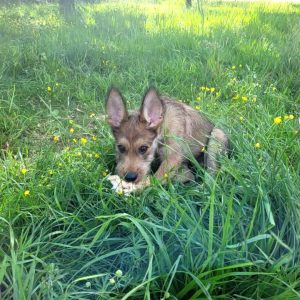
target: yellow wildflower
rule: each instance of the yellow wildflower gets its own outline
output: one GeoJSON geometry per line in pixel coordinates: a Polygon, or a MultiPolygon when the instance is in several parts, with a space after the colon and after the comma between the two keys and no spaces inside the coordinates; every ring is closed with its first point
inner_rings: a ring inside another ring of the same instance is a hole
{"type": "Polygon", "coordinates": [[[86,156],[90,158],[92,157],[92,153],[87,153],[86,156]]]}
{"type": "Polygon", "coordinates": [[[199,96],[195,99],[198,101],[202,100],[201,99],[201,97],[199,96]]]}
{"type": "Polygon", "coordinates": [[[103,171],[102,174],[105,178],[107,175],[108,175],[106,171],[103,171]]]}
{"type": "Polygon", "coordinates": [[[54,171],[53,170],[49,170],[48,174],[51,175],[55,174],[54,173],[54,171]]]}
{"type": "Polygon", "coordinates": [[[123,196],[123,191],[118,191],[117,194],[121,196],[122,194],[123,196]]]}
{"type": "Polygon", "coordinates": [[[52,89],[49,85],[47,88],[48,93],[49,92],[53,91],[52,90],[52,89]]]}
{"type": "Polygon", "coordinates": [[[284,120],[289,120],[289,115],[285,115],[284,118],[284,120]]]}
{"type": "Polygon", "coordinates": [[[83,137],[80,139],[81,144],[84,145],[87,143],[87,139],[83,137]]]}
{"type": "Polygon", "coordinates": [[[90,119],[91,118],[95,117],[96,114],[95,113],[91,113],[90,115],[90,119]]]}
{"type": "Polygon", "coordinates": [[[246,96],[242,96],[242,100],[245,101],[249,100],[248,99],[248,97],[246,96]]]}
{"type": "Polygon", "coordinates": [[[26,168],[22,168],[21,171],[21,172],[24,176],[28,171],[26,168]]]}
{"type": "Polygon", "coordinates": [[[76,154],[78,156],[82,156],[82,154],[79,150],[76,154]]]}
{"type": "Polygon", "coordinates": [[[210,91],[210,88],[209,87],[205,87],[205,91],[210,91]]]}
{"type": "Polygon", "coordinates": [[[203,86],[202,85],[200,89],[203,91],[205,91],[205,87],[203,86]]]}
{"type": "Polygon", "coordinates": [[[236,69],[236,66],[234,64],[231,68],[232,70],[236,69]]]}
{"type": "Polygon", "coordinates": [[[213,93],[215,90],[215,88],[213,87],[209,90],[213,93]]]}
{"type": "Polygon", "coordinates": [[[74,128],[70,128],[69,132],[70,130],[70,133],[74,133],[74,128]]]}
{"type": "Polygon", "coordinates": [[[54,135],[53,139],[56,143],[57,142],[60,140],[60,137],[56,135],[54,135]]]}
{"type": "Polygon", "coordinates": [[[244,117],[243,116],[239,116],[241,117],[239,118],[242,123],[244,121],[244,117]]]}
{"type": "Polygon", "coordinates": [[[56,81],[55,86],[59,86],[59,83],[57,82],[56,81]]]}
{"type": "Polygon", "coordinates": [[[168,178],[169,176],[166,172],[164,175],[164,178],[168,178]]]}
{"type": "Polygon", "coordinates": [[[65,151],[69,151],[70,149],[70,147],[68,145],[66,148],[65,146],[65,151]]]}
{"type": "Polygon", "coordinates": [[[92,138],[93,141],[97,141],[97,137],[93,135],[92,138]]]}
{"type": "Polygon", "coordinates": [[[23,194],[25,197],[29,196],[30,195],[30,191],[29,190],[25,190],[23,194]]]}
{"type": "Polygon", "coordinates": [[[205,147],[204,145],[201,149],[201,152],[205,152],[205,147]]]}
{"type": "Polygon", "coordinates": [[[73,143],[77,143],[77,139],[75,138],[71,141],[73,141],[73,143]]]}
{"type": "Polygon", "coordinates": [[[282,117],[280,116],[276,117],[273,119],[273,120],[276,125],[280,124],[282,121],[282,117]]]}
{"type": "Polygon", "coordinates": [[[100,154],[99,153],[95,153],[94,156],[96,158],[100,158],[100,154]]]}
{"type": "Polygon", "coordinates": [[[200,110],[200,106],[198,105],[196,105],[195,108],[196,110],[200,110]]]}
{"type": "Polygon", "coordinates": [[[294,119],[294,115],[290,114],[289,117],[290,120],[293,120],[294,119]]]}
{"type": "Polygon", "coordinates": [[[261,148],[261,145],[258,141],[255,145],[256,150],[257,149],[261,148]]]}

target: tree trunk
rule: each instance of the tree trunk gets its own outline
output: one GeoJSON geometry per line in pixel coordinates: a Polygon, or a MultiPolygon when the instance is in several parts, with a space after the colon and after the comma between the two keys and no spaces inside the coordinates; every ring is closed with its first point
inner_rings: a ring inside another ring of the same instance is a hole
{"type": "Polygon", "coordinates": [[[192,0],[186,0],[186,8],[190,8],[192,5],[192,0]]]}
{"type": "Polygon", "coordinates": [[[74,15],[75,11],[75,0],[59,0],[59,7],[61,15],[67,20],[68,20],[74,15]]]}

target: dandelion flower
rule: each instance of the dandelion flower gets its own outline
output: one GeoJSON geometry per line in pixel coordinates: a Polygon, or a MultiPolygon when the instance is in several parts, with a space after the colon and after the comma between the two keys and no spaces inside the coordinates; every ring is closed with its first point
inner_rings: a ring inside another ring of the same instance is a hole
{"type": "Polygon", "coordinates": [[[231,68],[232,70],[236,69],[236,66],[234,64],[231,68]]]}
{"type": "Polygon", "coordinates": [[[246,96],[242,96],[242,100],[245,101],[249,100],[248,99],[248,97],[246,96]]]}
{"type": "Polygon", "coordinates": [[[117,194],[121,196],[122,194],[123,196],[123,191],[118,191],[117,194]]]}
{"type": "Polygon", "coordinates": [[[294,115],[290,114],[289,117],[290,120],[293,120],[294,119],[294,115]]]}
{"type": "Polygon", "coordinates": [[[201,86],[200,90],[201,88],[201,91],[205,91],[205,86],[201,86]]]}
{"type": "Polygon", "coordinates": [[[195,108],[196,110],[200,110],[200,106],[198,105],[196,105],[195,108]]]}
{"type": "Polygon", "coordinates": [[[92,113],[89,115],[91,119],[92,118],[95,117],[96,114],[94,113],[92,113]]]}
{"type": "Polygon", "coordinates": [[[239,118],[242,123],[244,121],[244,117],[242,116],[239,117],[239,118]]]}
{"type": "Polygon", "coordinates": [[[284,120],[289,120],[289,115],[284,115],[284,120]]]}
{"type": "Polygon", "coordinates": [[[83,137],[80,139],[81,144],[84,145],[87,143],[87,139],[83,137]]]}
{"type": "Polygon", "coordinates": [[[215,88],[213,87],[209,90],[213,93],[215,90],[215,88]]]}
{"type": "Polygon", "coordinates": [[[81,155],[82,157],[82,153],[80,151],[75,154],[80,157],[81,155]]]}
{"type": "Polygon", "coordinates": [[[108,175],[106,171],[103,171],[102,174],[105,178],[107,175],[108,175]]]}
{"type": "Polygon", "coordinates": [[[70,133],[74,133],[74,128],[70,128],[69,132],[70,130],[70,133]]]}
{"type": "Polygon", "coordinates": [[[201,97],[199,96],[195,99],[198,101],[202,100],[201,99],[201,97]]]}
{"type": "Polygon", "coordinates": [[[210,88],[209,87],[205,87],[205,91],[210,91],[210,88]]]}
{"type": "Polygon", "coordinates": [[[282,121],[282,117],[280,116],[278,116],[273,119],[273,120],[276,125],[280,124],[282,121]]]}
{"type": "Polygon", "coordinates": [[[60,137],[56,135],[55,136],[54,134],[53,141],[58,142],[60,139],[60,137]]]}
{"type": "Polygon", "coordinates": [[[30,195],[30,191],[29,190],[25,190],[23,194],[25,197],[29,196],[30,195]]]}
{"type": "Polygon", "coordinates": [[[100,158],[100,154],[99,153],[95,153],[94,156],[96,158],[100,158]]]}
{"type": "Polygon", "coordinates": [[[26,168],[22,168],[21,171],[21,172],[24,176],[28,171],[26,168]]]}
{"type": "Polygon", "coordinates": [[[258,141],[255,145],[256,150],[257,149],[261,148],[261,145],[258,141]]]}
{"type": "Polygon", "coordinates": [[[53,91],[52,90],[52,89],[49,85],[47,88],[48,93],[49,92],[53,91]]]}
{"type": "Polygon", "coordinates": [[[115,272],[116,277],[122,277],[123,275],[122,269],[121,271],[120,269],[115,272]]]}

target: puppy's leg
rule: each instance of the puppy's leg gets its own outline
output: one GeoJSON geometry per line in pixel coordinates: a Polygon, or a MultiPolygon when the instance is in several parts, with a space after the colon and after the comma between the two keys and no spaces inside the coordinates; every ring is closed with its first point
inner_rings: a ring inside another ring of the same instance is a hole
{"type": "Polygon", "coordinates": [[[179,168],[178,173],[174,174],[174,179],[179,182],[184,183],[189,181],[193,181],[195,178],[194,174],[193,173],[188,167],[186,164],[184,164],[179,168]]]}
{"type": "Polygon", "coordinates": [[[220,155],[225,155],[228,153],[229,145],[229,140],[225,133],[220,129],[215,127],[212,131],[207,147],[207,151],[204,155],[204,161],[206,168],[207,166],[208,172],[212,175],[214,175],[217,171],[219,167],[219,163],[218,160],[220,155]]]}

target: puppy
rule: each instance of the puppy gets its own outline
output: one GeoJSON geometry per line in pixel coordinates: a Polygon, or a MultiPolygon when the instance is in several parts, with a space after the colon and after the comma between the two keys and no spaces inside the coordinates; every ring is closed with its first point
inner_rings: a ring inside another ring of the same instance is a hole
{"type": "MultiPolygon", "coordinates": [[[[203,156],[203,164],[211,175],[215,174],[219,167],[218,157],[227,153],[229,141],[225,133],[200,113],[189,106],[168,97],[160,96],[155,88],[151,88],[146,91],[139,109],[129,114],[124,99],[119,91],[115,88],[111,88],[107,93],[106,108],[109,123],[116,142],[116,172],[124,180],[118,181],[124,183],[124,188],[132,191],[146,187],[149,183],[148,175],[155,158],[159,158],[160,164],[154,175],[163,182],[168,178],[172,178],[181,182],[189,181],[194,179],[194,173],[188,168],[187,159],[191,154],[198,158],[203,156]]],[[[117,176],[111,176],[111,181],[115,180],[117,176]]]]}

